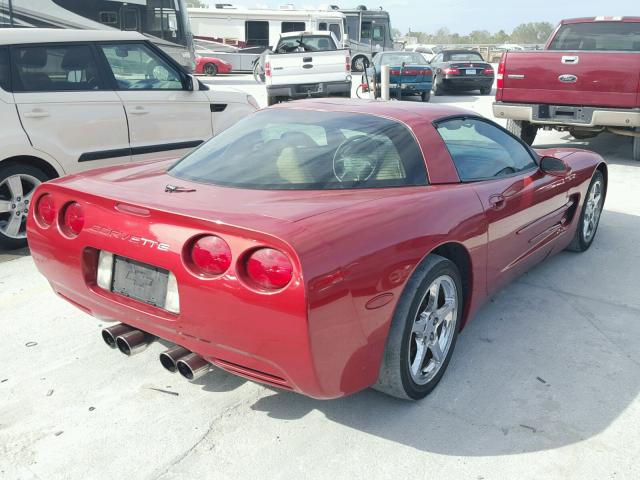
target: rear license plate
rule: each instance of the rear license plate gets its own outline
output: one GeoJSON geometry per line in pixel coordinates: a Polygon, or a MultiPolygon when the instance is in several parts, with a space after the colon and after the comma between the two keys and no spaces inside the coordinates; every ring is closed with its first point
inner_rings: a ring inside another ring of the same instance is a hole
{"type": "Polygon", "coordinates": [[[467,75],[476,75],[477,71],[478,70],[472,69],[467,69],[466,72],[467,75]]]}
{"type": "Polygon", "coordinates": [[[154,306],[163,308],[166,300],[168,278],[169,272],[166,270],[119,256],[114,256],[114,267],[112,291],[117,293],[154,306]]]}

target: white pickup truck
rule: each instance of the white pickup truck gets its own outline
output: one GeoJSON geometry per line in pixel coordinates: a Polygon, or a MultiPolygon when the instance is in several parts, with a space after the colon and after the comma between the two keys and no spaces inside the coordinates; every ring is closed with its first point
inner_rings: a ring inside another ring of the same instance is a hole
{"type": "Polygon", "coordinates": [[[274,52],[267,53],[264,63],[265,80],[269,106],[284,100],[312,97],[342,96],[351,97],[351,62],[349,50],[338,49],[339,43],[333,33],[326,31],[315,31],[313,32],[295,32],[282,34],[274,52]]]}

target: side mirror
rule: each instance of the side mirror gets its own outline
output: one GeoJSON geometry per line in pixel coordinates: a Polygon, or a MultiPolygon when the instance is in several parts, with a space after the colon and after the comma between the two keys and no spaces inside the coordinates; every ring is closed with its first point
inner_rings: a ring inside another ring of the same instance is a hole
{"type": "Polygon", "coordinates": [[[571,170],[569,166],[562,160],[551,156],[547,156],[541,158],[540,164],[540,168],[543,172],[551,175],[560,176],[564,176],[568,174],[571,170]]]}
{"type": "Polygon", "coordinates": [[[198,91],[199,89],[199,82],[195,75],[191,74],[188,74],[186,78],[186,82],[185,89],[188,91],[198,91]]]}

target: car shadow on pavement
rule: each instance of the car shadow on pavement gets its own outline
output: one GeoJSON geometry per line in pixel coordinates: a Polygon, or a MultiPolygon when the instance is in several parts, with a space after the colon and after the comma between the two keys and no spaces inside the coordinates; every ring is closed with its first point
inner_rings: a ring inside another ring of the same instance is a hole
{"type": "Polygon", "coordinates": [[[637,294],[637,273],[640,269],[640,257],[635,246],[640,235],[640,217],[605,210],[597,238],[589,251],[579,254],[565,251],[543,263],[494,296],[461,334],[448,371],[431,395],[419,402],[402,401],[368,390],[338,400],[320,401],[289,392],[277,391],[256,401],[251,409],[277,419],[297,420],[314,411],[322,412],[327,419],[364,432],[422,450],[448,455],[486,456],[515,454],[557,448],[585,440],[603,431],[622,414],[638,395],[640,388],[640,298],[637,294]]]}
{"type": "Polygon", "coordinates": [[[0,263],[1,263],[19,258],[30,255],[29,249],[26,246],[25,248],[14,250],[5,250],[0,248],[0,263]]]}
{"type": "Polygon", "coordinates": [[[537,149],[554,148],[577,148],[590,150],[602,156],[606,159],[607,163],[625,165],[632,165],[640,167],[640,162],[632,160],[632,137],[628,137],[609,133],[602,133],[593,138],[581,140],[573,138],[569,133],[563,132],[561,138],[567,142],[563,143],[547,143],[544,138],[534,143],[533,147],[537,149]]]}

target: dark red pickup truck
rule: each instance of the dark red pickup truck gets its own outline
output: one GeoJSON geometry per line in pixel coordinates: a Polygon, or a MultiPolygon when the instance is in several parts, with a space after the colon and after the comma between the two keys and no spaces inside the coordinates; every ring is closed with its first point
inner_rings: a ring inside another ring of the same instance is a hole
{"type": "Polygon", "coordinates": [[[507,119],[507,128],[531,145],[540,127],[567,131],[573,136],[580,139],[592,137],[604,131],[633,137],[633,158],[640,161],[640,17],[597,17],[564,20],[552,34],[544,50],[527,52],[505,52],[498,67],[496,101],[493,106],[494,116],[507,119]]]}

